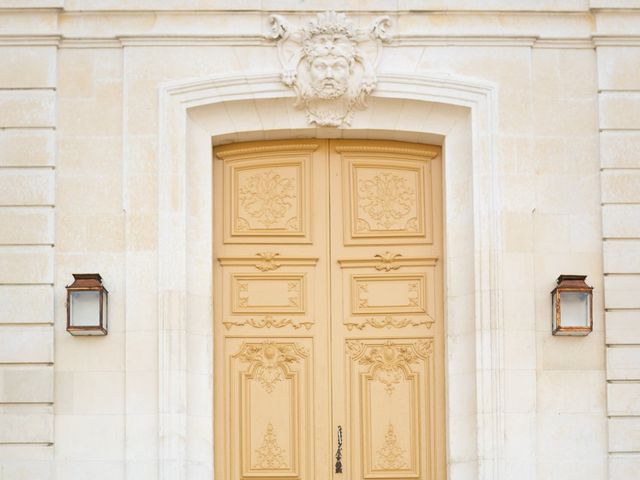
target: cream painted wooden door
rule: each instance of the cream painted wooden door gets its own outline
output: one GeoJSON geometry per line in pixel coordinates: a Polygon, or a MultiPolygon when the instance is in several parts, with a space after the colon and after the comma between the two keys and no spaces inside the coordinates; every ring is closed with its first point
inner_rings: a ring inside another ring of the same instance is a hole
{"type": "Polygon", "coordinates": [[[441,162],[439,147],[395,142],[324,140],[248,142],[214,149],[214,284],[215,374],[214,378],[215,478],[228,480],[284,478],[318,480],[397,479],[444,480],[445,476],[444,421],[441,162]],[[336,473],[336,453],[340,449],[342,473],[336,473]],[[342,432],[339,446],[338,427],[342,432]]]}

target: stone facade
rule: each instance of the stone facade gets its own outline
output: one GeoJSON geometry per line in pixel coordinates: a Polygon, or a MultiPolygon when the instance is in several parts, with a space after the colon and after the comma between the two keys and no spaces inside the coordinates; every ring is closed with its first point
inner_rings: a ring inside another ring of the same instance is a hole
{"type": "Polygon", "coordinates": [[[640,472],[640,113],[640,2],[634,0],[495,1],[441,0],[314,1],[0,0],[0,479],[154,479],[202,480],[213,478],[212,418],[211,237],[211,143],[283,138],[319,137],[392,139],[443,144],[445,166],[447,279],[448,472],[451,479],[631,480],[640,472]],[[310,125],[305,111],[294,107],[295,93],[281,81],[281,65],[268,17],[275,13],[301,25],[328,8],[339,9],[362,28],[381,15],[389,16],[391,37],[377,65],[377,85],[349,125],[339,128],[310,125]],[[65,287],[78,272],[100,272],[110,293],[110,329],[107,337],[75,338],[65,331],[65,287]],[[594,291],[594,330],[588,337],[562,338],[550,336],[550,292],[559,273],[587,274],[594,291]]]}

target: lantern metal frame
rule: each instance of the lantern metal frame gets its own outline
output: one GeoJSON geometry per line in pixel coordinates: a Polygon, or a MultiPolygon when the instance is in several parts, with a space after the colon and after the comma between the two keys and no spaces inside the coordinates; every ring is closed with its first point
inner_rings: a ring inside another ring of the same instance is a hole
{"type": "Polygon", "coordinates": [[[66,286],[67,294],[66,306],[67,316],[67,330],[71,335],[86,336],[99,336],[108,334],[108,291],[103,285],[101,275],[97,273],[85,274],[77,274],[73,273],[74,282],[66,286]],[[90,291],[99,292],[99,325],[72,325],[72,293],[81,291],[90,291]]]}
{"type": "Polygon", "coordinates": [[[572,275],[560,274],[556,280],[557,286],[551,291],[552,305],[552,334],[558,336],[585,336],[592,332],[593,328],[593,287],[589,286],[585,281],[587,275],[572,275]],[[574,325],[568,326],[563,326],[561,313],[562,293],[583,293],[587,295],[587,318],[584,326],[578,326],[574,325]]]}

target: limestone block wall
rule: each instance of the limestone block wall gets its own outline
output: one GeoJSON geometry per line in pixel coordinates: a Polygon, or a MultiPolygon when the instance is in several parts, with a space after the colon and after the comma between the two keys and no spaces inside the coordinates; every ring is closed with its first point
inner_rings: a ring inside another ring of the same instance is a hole
{"type": "MultiPolygon", "coordinates": [[[[0,44],[0,479],[51,478],[54,436],[54,294],[53,290],[54,278],[56,141],[57,47],[49,41],[26,42],[1,38],[0,44]]],[[[1,19],[3,33],[12,28],[1,19]]]]}
{"type": "MultiPolygon", "coordinates": [[[[199,322],[189,326],[183,382],[190,388],[186,433],[183,459],[162,459],[162,442],[169,438],[161,423],[158,306],[159,90],[165,83],[232,74],[275,73],[280,69],[274,45],[264,40],[269,13],[278,12],[300,22],[326,7],[340,9],[364,23],[383,12],[391,16],[396,40],[386,47],[379,71],[395,74],[438,74],[468,77],[491,83],[496,90],[494,145],[500,175],[499,210],[503,284],[504,375],[500,401],[504,435],[499,463],[503,480],[629,480],[640,471],[640,57],[640,4],[634,0],[494,1],[490,13],[478,1],[282,1],[123,0],[0,0],[0,479],[156,480],[161,461],[176,462],[176,480],[211,479],[211,327],[207,292],[195,292],[185,301],[199,322]],[[110,293],[110,335],[102,338],[72,338],[65,330],[65,286],[76,272],[101,272],[110,293]],[[594,332],[585,338],[559,338],[550,336],[549,294],[559,273],[583,273],[594,287],[594,332]]],[[[287,98],[264,102],[256,110],[228,103],[223,130],[232,141],[257,140],[280,135],[349,136],[325,129],[299,131],[303,116],[287,98]]],[[[356,114],[353,126],[363,133],[373,122],[386,131],[409,131],[416,121],[443,132],[465,127],[435,107],[425,113],[408,104],[382,119],[376,117],[377,97],[368,110],[356,114]]],[[[449,459],[452,478],[477,479],[476,446],[471,440],[456,449],[467,453],[449,459]]],[[[192,194],[189,221],[206,231],[208,223],[196,200],[207,196],[199,184],[176,179],[175,196],[192,194]]],[[[457,400],[474,408],[472,387],[457,400]]],[[[199,252],[209,248],[205,238],[189,239],[199,252]]],[[[211,266],[200,265],[186,275],[196,279],[211,266]]],[[[473,212],[463,212],[459,220],[471,222],[473,212]]],[[[452,428],[468,429],[464,418],[452,428]]]]}
{"type": "Polygon", "coordinates": [[[640,470],[640,46],[638,25],[623,21],[620,15],[609,14],[603,23],[603,32],[612,36],[600,40],[597,45],[598,67],[600,141],[603,236],[603,244],[607,361],[607,396],[609,463],[609,475],[612,480],[632,479],[640,470]],[[622,38],[619,33],[625,33],[628,37],[622,38]]]}
{"type": "Polygon", "coordinates": [[[58,51],[58,163],[56,188],[57,200],[56,230],[57,234],[55,292],[57,298],[63,298],[72,273],[99,272],[109,292],[109,332],[106,337],[86,338],[69,336],[61,319],[65,314],[65,307],[60,302],[56,304],[55,430],[55,478],[123,478],[125,458],[125,383],[128,370],[131,376],[145,354],[143,348],[126,363],[125,344],[134,342],[137,337],[135,330],[125,339],[123,310],[130,292],[125,292],[125,223],[126,207],[123,201],[122,128],[122,83],[123,67],[121,50],[108,48],[87,49],[61,45],[58,51]]]}

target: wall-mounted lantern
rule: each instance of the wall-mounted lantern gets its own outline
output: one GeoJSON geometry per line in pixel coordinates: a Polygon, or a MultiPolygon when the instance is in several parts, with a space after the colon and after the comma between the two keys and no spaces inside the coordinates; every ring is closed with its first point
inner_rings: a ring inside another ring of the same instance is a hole
{"type": "Polygon", "coordinates": [[[101,275],[97,274],[73,274],[74,282],[66,287],[67,291],[67,331],[73,335],[106,335],[108,323],[108,291],[103,287],[101,275]]]}
{"type": "Polygon", "coordinates": [[[586,275],[560,275],[557,279],[557,287],[551,292],[552,298],[552,335],[577,335],[575,336],[587,335],[592,331],[593,327],[592,296],[593,287],[588,286],[585,282],[586,275]]]}

